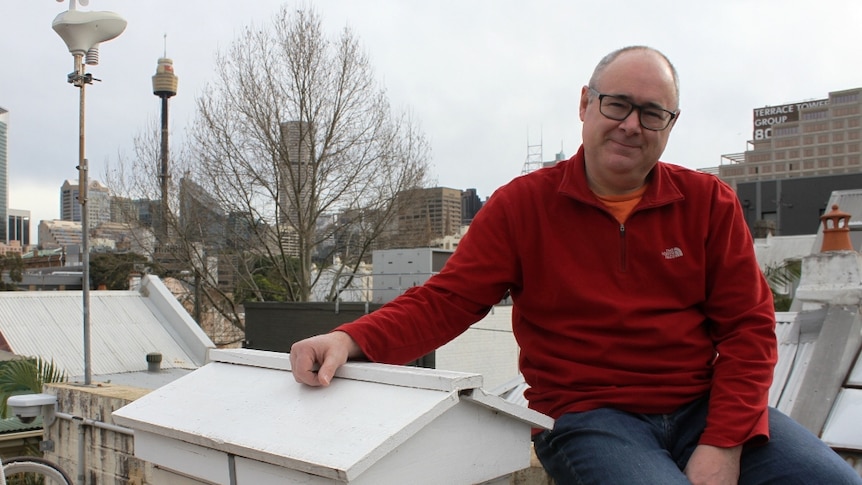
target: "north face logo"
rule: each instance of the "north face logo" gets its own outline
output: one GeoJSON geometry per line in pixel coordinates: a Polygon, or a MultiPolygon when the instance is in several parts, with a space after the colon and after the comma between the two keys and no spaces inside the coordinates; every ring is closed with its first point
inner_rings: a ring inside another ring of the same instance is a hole
{"type": "Polygon", "coordinates": [[[678,258],[683,256],[683,253],[679,247],[675,247],[664,250],[662,253],[665,259],[673,259],[678,258]]]}

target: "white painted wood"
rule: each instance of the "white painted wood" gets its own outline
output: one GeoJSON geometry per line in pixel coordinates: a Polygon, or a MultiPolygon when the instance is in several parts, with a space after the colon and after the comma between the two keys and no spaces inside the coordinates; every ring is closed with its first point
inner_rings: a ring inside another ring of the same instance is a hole
{"type": "Polygon", "coordinates": [[[849,389],[845,388],[839,392],[830,415],[825,424],[822,438],[830,447],[842,449],[862,450],[862,411],[862,389],[849,389]]]}
{"type": "Polygon", "coordinates": [[[490,479],[529,467],[530,457],[530,424],[516,421],[501,413],[492,413],[487,408],[464,401],[461,405],[452,408],[434,422],[401,446],[351,483],[357,485],[429,485],[482,483],[490,479]]]}
{"type": "Polygon", "coordinates": [[[217,484],[230,484],[227,454],[181,441],[170,439],[160,435],[136,430],[135,435],[135,456],[147,461],[175,470],[181,470],[185,474],[217,484]]]}
{"type": "Polygon", "coordinates": [[[457,394],[335,378],[329,388],[313,388],[296,383],[290,374],[282,371],[213,362],[169,386],[158,389],[114,413],[114,420],[121,425],[154,433],[206,447],[327,477],[341,479],[360,472],[458,401],[457,394]]]}
{"type": "Polygon", "coordinates": [[[136,430],[136,455],[160,466],[216,484],[229,483],[228,455],[234,455],[238,483],[316,485],[346,483],[361,485],[467,483],[485,483],[529,466],[531,428],[551,425],[550,418],[492,396],[476,387],[478,375],[362,363],[349,363],[328,388],[314,388],[298,384],[285,368],[290,365],[287,354],[245,350],[211,352],[213,362],[181,379],[156,390],[112,413],[116,423],[136,430]]]}
{"type": "Polygon", "coordinates": [[[212,349],[209,354],[209,362],[216,362],[236,364],[281,370],[287,371],[291,371],[291,367],[289,359],[289,354],[283,353],[251,349],[212,349]]]}
{"type": "MultiPolygon", "coordinates": [[[[484,382],[480,374],[414,367],[362,362],[349,362],[338,369],[336,377],[347,379],[448,392],[481,387],[484,382]]],[[[223,349],[210,351],[210,360],[214,362],[230,363],[290,371],[289,354],[247,349],[223,349]]]]}
{"type": "Polygon", "coordinates": [[[554,419],[548,416],[525,407],[510,403],[499,397],[488,394],[483,389],[473,389],[469,391],[462,392],[461,398],[465,400],[472,401],[484,406],[493,411],[503,411],[537,428],[552,429],[554,424],[554,419]]]}

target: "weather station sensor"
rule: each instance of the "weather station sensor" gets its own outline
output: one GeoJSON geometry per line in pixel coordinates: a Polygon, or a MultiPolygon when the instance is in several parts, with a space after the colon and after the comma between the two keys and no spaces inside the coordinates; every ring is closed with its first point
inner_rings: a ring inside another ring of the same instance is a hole
{"type": "Polygon", "coordinates": [[[54,421],[57,402],[57,396],[45,393],[27,394],[10,396],[7,402],[7,406],[15,416],[25,423],[30,423],[34,421],[36,417],[42,415],[44,425],[48,426],[54,421]]]}

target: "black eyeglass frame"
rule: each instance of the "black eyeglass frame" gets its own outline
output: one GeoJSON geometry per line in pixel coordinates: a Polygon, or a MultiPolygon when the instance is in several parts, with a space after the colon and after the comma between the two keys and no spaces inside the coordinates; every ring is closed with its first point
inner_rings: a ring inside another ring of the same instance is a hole
{"type": "Polygon", "coordinates": [[[599,102],[599,110],[602,115],[609,119],[616,121],[622,121],[629,117],[634,110],[638,109],[638,120],[641,127],[647,130],[654,131],[662,131],[668,128],[675,118],[678,116],[679,110],[673,111],[658,107],[647,107],[636,104],[625,98],[600,92],[592,86],[588,86],[589,90],[596,95],[596,97],[599,102]],[[606,114],[602,109],[602,99],[609,98],[622,101],[630,105],[630,109],[625,115],[620,118],[612,117],[606,114]],[[670,115],[664,127],[660,128],[651,128],[644,125],[643,118],[643,109],[650,109],[662,111],[670,115]]]}

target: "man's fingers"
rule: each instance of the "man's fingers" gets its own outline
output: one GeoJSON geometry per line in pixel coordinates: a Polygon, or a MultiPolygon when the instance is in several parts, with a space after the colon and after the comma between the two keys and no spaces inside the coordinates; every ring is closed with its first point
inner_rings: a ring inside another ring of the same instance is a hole
{"type": "Polygon", "coordinates": [[[320,335],[297,342],[291,348],[290,359],[294,379],[298,382],[312,386],[329,386],[338,368],[345,363],[352,354],[355,358],[363,354],[358,346],[349,335],[343,332],[333,332],[329,334],[320,335]]]}
{"type": "Polygon", "coordinates": [[[324,362],[324,363],[316,373],[316,378],[320,385],[325,387],[330,384],[335,373],[340,364],[334,361],[336,359],[331,358],[324,362]]]}
{"type": "Polygon", "coordinates": [[[317,366],[313,353],[300,346],[295,346],[291,350],[290,357],[292,373],[295,380],[300,383],[312,386],[321,386],[316,372],[317,366]]]}

